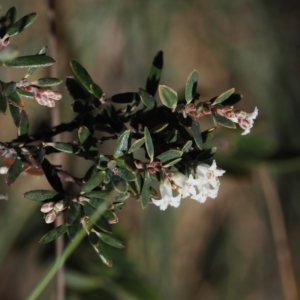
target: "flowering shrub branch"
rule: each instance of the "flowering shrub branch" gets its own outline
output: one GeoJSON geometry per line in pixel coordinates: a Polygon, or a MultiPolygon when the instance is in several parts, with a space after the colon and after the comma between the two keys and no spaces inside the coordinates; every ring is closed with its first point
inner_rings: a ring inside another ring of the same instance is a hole
{"type": "MultiPolygon", "coordinates": [[[[5,114],[8,107],[17,129],[17,138],[9,142],[0,144],[0,152],[7,167],[1,170],[1,174],[6,173],[6,185],[11,186],[21,173],[39,176],[45,175],[53,190],[36,190],[25,192],[24,197],[41,203],[41,210],[47,224],[52,223],[59,214],[65,214],[65,223],[51,230],[41,239],[41,243],[47,243],[66,233],[72,241],[83,227],[86,231],[90,243],[105,265],[112,266],[112,262],[109,257],[109,247],[123,248],[125,246],[113,234],[111,226],[119,221],[115,211],[121,210],[128,198],[139,199],[143,210],[151,203],[163,210],[169,207],[178,207],[182,199],[190,198],[202,203],[209,198],[216,198],[220,187],[220,178],[226,171],[217,168],[216,162],[213,158],[216,148],[208,148],[205,143],[212,138],[212,133],[218,125],[236,129],[236,123],[244,130],[243,135],[250,132],[258,112],[256,107],[253,113],[247,113],[233,106],[243,98],[232,89],[208,101],[201,101],[197,91],[198,73],[195,69],[189,76],[186,82],[184,99],[179,99],[176,91],[165,85],[159,85],[163,66],[163,54],[160,50],[155,57],[147,79],[146,86],[137,91],[107,96],[79,62],[74,60],[70,63],[74,76],[66,77],[65,84],[73,100],[70,108],[78,115],[69,123],[63,124],[29,136],[29,121],[23,98],[35,99],[39,105],[54,107],[57,100],[66,101],[59,92],[52,91],[52,87],[62,83],[58,78],[45,77],[33,82],[27,79],[40,67],[46,67],[54,63],[54,59],[46,55],[46,46],[35,55],[5,58],[0,55],[1,65],[5,67],[22,68],[27,69],[23,79],[8,83],[0,81],[0,111],[5,114]],[[93,163],[82,178],[76,178],[61,166],[52,165],[46,157],[52,153],[65,153],[83,158],[93,163]],[[77,130],[77,139],[73,141],[52,142],[52,137],[63,132],[77,130]],[[212,128],[202,131],[200,125],[200,118],[210,116],[215,124],[212,128]],[[106,153],[102,144],[111,139],[115,144],[113,153],[106,153]],[[71,182],[78,192],[74,194],[65,189],[63,181],[71,182]],[[98,207],[106,203],[106,208],[97,219],[93,217],[98,207]],[[157,90],[160,102],[155,97],[157,90]],[[91,222],[93,226],[86,226],[91,222]]],[[[30,14],[15,22],[16,9],[12,7],[1,20],[0,50],[9,49],[10,37],[19,33],[29,26],[36,19],[36,14],[30,14]]]]}

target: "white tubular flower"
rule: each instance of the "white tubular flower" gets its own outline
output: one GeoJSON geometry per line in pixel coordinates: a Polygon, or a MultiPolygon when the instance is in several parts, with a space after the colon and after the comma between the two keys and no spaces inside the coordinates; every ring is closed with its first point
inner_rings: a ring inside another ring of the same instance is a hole
{"type": "Polygon", "coordinates": [[[253,127],[254,121],[256,118],[258,114],[258,110],[256,106],[254,110],[252,113],[247,113],[247,116],[244,118],[239,118],[238,123],[243,130],[244,128],[244,133],[243,131],[242,135],[246,135],[246,134],[250,133],[250,129],[253,127]]]}
{"type": "Polygon", "coordinates": [[[201,164],[197,166],[196,171],[198,175],[200,178],[202,177],[204,181],[208,182],[214,189],[219,187],[220,183],[218,177],[223,175],[225,172],[225,171],[221,169],[217,169],[217,166],[215,160],[214,160],[211,166],[210,166],[206,164],[201,164]]]}
{"type": "Polygon", "coordinates": [[[206,185],[198,186],[198,188],[200,191],[201,192],[197,194],[192,196],[191,198],[201,203],[203,203],[206,201],[207,197],[213,198],[217,198],[216,197],[218,193],[218,188],[214,188],[212,189],[207,183],[206,185]]]}
{"type": "Polygon", "coordinates": [[[180,204],[181,199],[181,195],[180,194],[177,196],[173,196],[171,184],[169,180],[164,180],[163,183],[161,183],[159,187],[161,196],[161,199],[159,200],[152,198],[152,201],[155,205],[160,207],[160,210],[165,210],[169,205],[174,207],[178,207],[180,204]]]}

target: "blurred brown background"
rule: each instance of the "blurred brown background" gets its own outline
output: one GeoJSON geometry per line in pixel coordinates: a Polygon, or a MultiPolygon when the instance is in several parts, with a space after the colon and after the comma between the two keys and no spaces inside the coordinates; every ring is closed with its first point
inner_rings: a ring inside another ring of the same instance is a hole
{"type": "MultiPolygon", "coordinates": [[[[158,50],[164,50],[164,68],[161,82],[182,93],[189,72],[196,68],[200,75],[199,91],[203,99],[209,99],[233,87],[245,96],[238,106],[251,113],[256,105],[260,112],[250,136],[241,137],[239,129],[235,131],[218,128],[212,143],[218,147],[217,164],[228,172],[221,179],[219,198],[200,204],[192,200],[184,200],[179,208],[162,212],[153,206],[143,211],[135,200],[129,200],[120,214],[119,234],[126,242],[126,249],[116,253],[114,269],[107,271],[87,245],[82,245],[67,262],[67,299],[126,299],[225,300],[296,299],[300,281],[300,198],[299,180],[300,157],[299,118],[300,112],[299,57],[300,1],[266,0],[232,1],[212,0],[190,0],[182,1],[160,0],[145,1],[129,0],[66,0],[56,1],[59,49],[57,59],[59,78],[71,75],[69,60],[75,59],[82,63],[108,96],[127,91],[135,91],[144,85],[153,58],[158,50]],[[119,288],[131,275],[135,273],[136,281],[131,281],[133,293],[119,288]],[[136,292],[141,283],[154,295],[145,296],[136,292]],[[129,265],[120,266],[125,255],[129,265]]],[[[1,179],[1,191],[9,191],[9,201],[0,201],[0,300],[24,299],[53,260],[54,245],[38,245],[39,238],[52,227],[46,226],[37,205],[23,198],[22,194],[28,190],[49,187],[44,179],[21,176],[9,190],[1,179]]],[[[47,42],[48,25],[46,1],[36,0],[2,0],[1,15],[12,6],[16,6],[19,18],[28,13],[37,12],[40,16],[31,27],[10,41],[20,48],[21,55],[37,53],[47,42]]],[[[25,100],[33,132],[42,124],[49,122],[50,111],[30,100],[25,100]]],[[[9,141],[16,133],[10,115],[0,117],[0,141],[9,141]]],[[[63,86],[60,86],[64,97],[59,103],[61,119],[65,122],[72,119],[71,100],[63,86]]],[[[71,162],[68,156],[63,163],[74,175],[82,176],[88,168],[84,161],[71,162]]],[[[23,72],[1,67],[1,80],[6,81],[22,79],[23,72]]],[[[53,282],[39,299],[55,299],[55,288],[53,282]]],[[[35,77],[47,75],[47,69],[42,69],[35,77]]],[[[206,129],[214,124],[204,121],[202,128],[206,129]]]]}

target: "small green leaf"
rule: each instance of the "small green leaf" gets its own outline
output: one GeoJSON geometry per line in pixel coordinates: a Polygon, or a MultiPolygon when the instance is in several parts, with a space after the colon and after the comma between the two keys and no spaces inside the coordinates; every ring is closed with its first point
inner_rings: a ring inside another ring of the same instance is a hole
{"type": "Polygon", "coordinates": [[[0,113],[1,111],[4,115],[7,109],[7,102],[6,97],[0,94],[0,113]]]}
{"type": "Polygon", "coordinates": [[[5,96],[9,96],[13,93],[15,92],[16,88],[16,83],[12,81],[13,82],[11,82],[4,84],[4,88],[3,95],[5,96]]]}
{"type": "Polygon", "coordinates": [[[46,78],[41,78],[36,81],[31,82],[31,84],[40,87],[50,87],[58,85],[62,83],[63,81],[61,79],[52,77],[44,77],[46,78]]]}
{"type": "Polygon", "coordinates": [[[48,56],[44,55],[32,55],[28,56],[24,56],[18,57],[12,60],[4,62],[4,66],[19,68],[36,67],[46,67],[52,65],[55,61],[54,59],[48,56]]]}
{"type": "Polygon", "coordinates": [[[9,36],[13,36],[21,32],[26,28],[32,24],[36,19],[37,18],[37,14],[36,13],[32,13],[23,17],[15,23],[9,27],[7,31],[6,32],[9,36]]]}
{"type": "Polygon", "coordinates": [[[150,132],[154,134],[158,133],[162,131],[168,127],[169,123],[165,123],[158,125],[153,128],[152,128],[150,132]]]}
{"type": "Polygon", "coordinates": [[[78,233],[81,227],[80,219],[80,215],[79,213],[78,217],[71,225],[67,226],[67,233],[71,241],[74,240],[74,239],[78,233]]]}
{"type": "Polygon", "coordinates": [[[20,122],[20,109],[17,107],[9,103],[9,107],[11,115],[13,119],[13,121],[16,127],[18,127],[20,122]]]}
{"type": "Polygon", "coordinates": [[[89,236],[89,240],[90,242],[94,248],[96,252],[99,256],[101,260],[106,266],[111,267],[112,267],[113,264],[112,261],[107,253],[105,245],[97,236],[98,240],[97,245],[93,245],[91,239],[92,241],[92,234],[96,234],[93,232],[91,232],[89,236]]]}
{"type": "Polygon", "coordinates": [[[163,85],[159,85],[159,96],[162,102],[162,104],[171,109],[175,109],[176,108],[178,99],[177,94],[174,90],[167,86],[163,85]]]}
{"type": "Polygon", "coordinates": [[[192,141],[190,140],[188,140],[185,144],[182,149],[182,152],[188,153],[192,145],[192,141]]]}
{"type": "Polygon", "coordinates": [[[129,144],[130,134],[131,136],[131,132],[130,130],[126,130],[120,135],[117,141],[113,156],[116,158],[117,158],[124,155],[125,152],[127,152],[129,144]]]}
{"type": "Polygon", "coordinates": [[[141,88],[139,90],[139,94],[142,102],[147,108],[152,109],[154,108],[156,102],[153,96],[148,93],[148,92],[141,88]]]}
{"type": "Polygon", "coordinates": [[[92,89],[93,81],[92,79],[86,70],[81,64],[74,60],[73,59],[70,63],[70,65],[77,79],[85,88],[89,93],[93,93],[92,89]]]}
{"type": "Polygon", "coordinates": [[[8,22],[9,20],[9,26],[14,23],[16,18],[16,14],[17,12],[15,7],[11,7],[6,13],[5,16],[5,18],[8,22]]]}
{"type": "Polygon", "coordinates": [[[198,78],[198,74],[197,70],[194,70],[189,76],[186,83],[185,92],[185,98],[187,103],[190,103],[193,99],[197,88],[198,78]]]}
{"type": "Polygon", "coordinates": [[[23,90],[19,88],[17,88],[16,91],[19,95],[24,97],[33,99],[34,97],[33,93],[31,93],[27,91],[23,90]]]}
{"type": "MultiPolygon", "coordinates": [[[[28,69],[26,75],[25,74],[24,78],[27,78],[33,74],[38,68],[36,67],[32,67],[28,69]]],[[[36,54],[39,55],[46,55],[47,47],[45,46],[36,54]]]]}
{"type": "Polygon", "coordinates": [[[104,199],[96,198],[90,198],[88,202],[89,202],[89,204],[95,208],[98,208],[100,204],[101,205],[103,202],[104,204],[105,198],[104,199]]]}
{"type": "Polygon", "coordinates": [[[69,153],[73,153],[74,152],[73,147],[73,145],[71,144],[60,142],[57,142],[53,143],[46,143],[42,144],[46,147],[48,146],[58,150],[61,152],[69,153]]]}
{"type": "Polygon", "coordinates": [[[146,90],[150,95],[154,96],[156,92],[160,81],[163,65],[163,52],[161,51],[159,51],[154,58],[152,65],[149,72],[146,84],[146,90]]]}
{"type": "Polygon", "coordinates": [[[233,88],[223,93],[215,99],[213,103],[211,104],[214,105],[219,104],[221,103],[227,99],[234,93],[235,89],[233,88]]]}
{"type": "Polygon", "coordinates": [[[121,249],[125,248],[124,244],[119,240],[113,236],[109,234],[100,232],[97,232],[98,237],[105,243],[113,247],[121,249]]]}
{"type": "Polygon", "coordinates": [[[236,128],[236,124],[232,121],[218,114],[213,113],[215,114],[211,115],[213,116],[214,122],[219,124],[227,128],[234,129],[236,128]]]}
{"type": "Polygon", "coordinates": [[[176,158],[178,158],[182,156],[182,151],[176,150],[169,150],[167,151],[163,153],[162,153],[155,158],[159,159],[163,164],[165,163],[176,158]]]}
{"type": "Polygon", "coordinates": [[[138,93],[128,92],[124,93],[118,94],[112,96],[111,99],[112,102],[117,103],[123,104],[126,103],[130,103],[134,101],[139,98],[138,95],[138,93]]]}
{"type": "Polygon", "coordinates": [[[66,221],[67,226],[70,226],[77,218],[78,220],[78,216],[80,216],[81,206],[78,202],[72,202],[67,212],[67,216],[66,221]]]}
{"type": "Polygon", "coordinates": [[[150,189],[152,185],[152,181],[150,177],[147,174],[143,185],[143,186],[141,194],[141,198],[140,199],[143,210],[144,209],[147,207],[150,202],[151,193],[150,189]]]}
{"type": "Polygon", "coordinates": [[[105,212],[104,210],[103,216],[107,221],[110,224],[114,224],[118,223],[119,219],[118,221],[118,218],[114,212],[110,210],[106,210],[105,212]]]}
{"type": "Polygon", "coordinates": [[[114,188],[117,192],[121,193],[125,192],[127,188],[127,184],[125,180],[122,178],[118,176],[114,175],[113,175],[111,180],[114,188]]]}
{"type": "Polygon", "coordinates": [[[57,171],[53,165],[45,158],[44,158],[41,164],[41,166],[49,183],[55,191],[64,192],[64,190],[60,179],[58,175],[57,176],[57,171]]]}
{"type": "Polygon", "coordinates": [[[148,155],[150,159],[150,162],[152,162],[154,157],[154,148],[152,139],[149,131],[147,127],[146,126],[144,130],[145,142],[146,148],[148,155]]]}
{"type": "Polygon", "coordinates": [[[92,93],[97,99],[101,99],[102,95],[103,97],[103,92],[102,90],[97,84],[93,83],[92,82],[91,89],[92,93]]]}
{"type": "Polygon", "coordinates": [[[20,121],[18,129],[18,135],[19,137],[23,136],[27,136],[29,132],[29,122],[27,112],[26,113],[25,109],[21,109],[20,112],[20,121]]]}
{"type": "Polygon", "coordinates": [[[44,244],[53,241],[62,235],[67,232],[67,228],[66,224],[63,224],[59,226],[50,231],[43,236],[39,242],[39,243],[44,244]]]}
{"type": "Polygon", "coordinates": [[[182,158],[178,158],[176,159],[171,161],[166,164],[164,164],[164,167],[167,168],[174,165],[180,161],[181,161],[182,158]]]}
{"type": "Polygon", "coordinates": [[[19,108],[23,108],[24,107],[24,103],[21,99],[16,91],[14,92],[12,92],[8,97],[7,95],[7,99],[8,103],[9,103],[19,108]]]}
{"type": "Polygon", "coordinates": [[[92,223],[102,230],[109,233],[112,233],[110,226],[106,220],[101,215],[100,217],[96,219],[93,216],[97,210],[97,209],[92,206],[88,203],[87,202],[83,202],[83,208],[86,215],[91,219],[92,223]]]}
{"type": "Polygon", "coordinates": [[[200,126],[198,122],[194,121],[192,123],[192,131],[194,140],[199,149],[202,149],[203,147],[203,142],[201,132],[200,126]]]}
{"type": "Polygon", "coordinates": [[[96,191],[91,191],[84,194],[85,197],[92,198],[96,198],[105,199],[109,196],[112,191],[113,190],[100,190],[96,191]]]}
{"type": "Polygon", "coordinates": [[[142,138],[137,140],[131,145],[131,146],[128,151],[128,153],[131,153],[137,151],[145,142],[145,137],[142,138]]]}
{"type": "Polygon", "coordinates": [[[105,177],[105,173],[104,171],[100,171],[90,177],[85,183],[82,187],[82,193],[86,193],[89,192],[99,185],[104,179],[105,177]]]}
{"type": "Polygon", "coordinates": [[[136,178],[135,174],[127,170],[128,169],[119,168],[118,171],[118,176],[119,176],[125,180],[126,182],[129,181],[134,181],[136,178]]]}
{"type": "Polygon", "coordinates": [[[34,190],[32,191],[31,191],[24,193],[24,197],[30,200],[34,201],[38,201],[40,202],[51,199],[57,196],[59,193],[55,191],[51,190],[34,190]]]}
{"type": "Polygon", "coordinates": [[[9,186],[11,186],[18,177],[22,171],[23,163],[21,159],[22,158],[17,157],[14,162],[10,167],[6,176],[6,184],[9,186]]]}

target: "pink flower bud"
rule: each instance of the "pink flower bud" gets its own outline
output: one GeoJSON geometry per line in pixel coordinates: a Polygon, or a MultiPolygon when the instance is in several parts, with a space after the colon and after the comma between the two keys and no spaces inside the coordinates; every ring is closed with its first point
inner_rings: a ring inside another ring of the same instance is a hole
{"type": "Polygon", "coordinates": [[[51,212],[49,211],[53,210],[54,206],[54,202],[49,202],[44,204],[43,204],[40,210],[42,211],[40,212],[46,213],[51,212]]]}
{"type": "Polygon", "coordinates": [[[45,222],[48,224],[53,223],[56,218],[56,212],[53,210],[49,212],[45,217],[45,222]]]}

